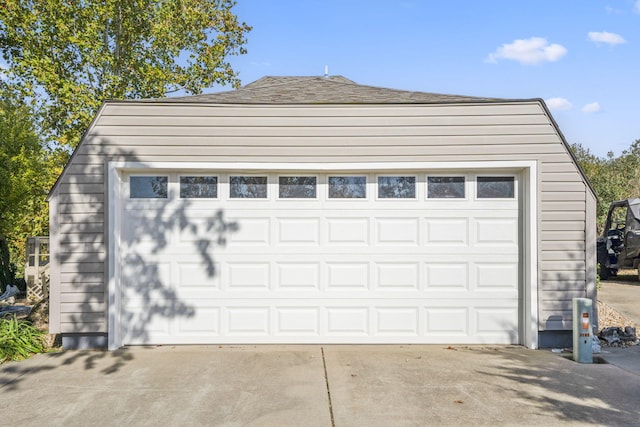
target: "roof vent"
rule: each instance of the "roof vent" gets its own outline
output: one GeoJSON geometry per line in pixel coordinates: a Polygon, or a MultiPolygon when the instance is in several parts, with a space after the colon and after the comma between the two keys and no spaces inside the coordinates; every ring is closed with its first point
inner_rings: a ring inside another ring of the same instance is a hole
{"type": "Polygon", "coordinates": [[[324,77],[325,79],[329,77],[328,65],[325,65],[324,77]]]}

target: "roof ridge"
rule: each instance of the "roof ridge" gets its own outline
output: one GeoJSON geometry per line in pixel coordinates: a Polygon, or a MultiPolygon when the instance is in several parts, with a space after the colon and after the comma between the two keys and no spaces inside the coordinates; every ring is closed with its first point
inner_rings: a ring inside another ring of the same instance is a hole
{"type": "Polygon", "coordinates": [[[315,80],[336,83],[352,84],[357,85],[357,83],[340,75],[336,75],[334,76],[264,76],[257,80],[242,86],[241,89],[249,89],[265,87],[271,87],[284,85],[293,82],[301,82],[315,80]]]}
{"type": "Polygon", "coordinates": [[[237,89],[228,91],[163,99],[172,102],[206,102],[256,104],[319,104],[326,103],[359,104],[382,103],[403,103],[476,102],[499,101],[500,99],[494,98],[448,94],[390,88],[359,84],[340,75],[334,76],[266,76],[237,89]]]}

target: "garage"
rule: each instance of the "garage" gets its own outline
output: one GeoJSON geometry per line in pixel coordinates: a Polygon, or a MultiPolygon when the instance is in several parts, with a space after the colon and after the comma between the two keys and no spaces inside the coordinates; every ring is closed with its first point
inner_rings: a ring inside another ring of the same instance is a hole
{"type": "Polygon", "coordinates": [[[341,76],[307,77],[264,77],[235,90],[173,98],[105,101],[49,194],[51,263],[50,330],[61,335],[64,348],[103,347],[155,344],[368,343],[377,344],[519,344],[534,348],[571,346],[573,297],[596,298],[595,195],[542,99],[513,100],[399,90],[362,85],[341,76]]]}
{"type": "Polygon", "coordinates": [[[123,344],[290,343],[519,343],[520,300],[518,171],[432,171],[415,170],[378,173],[354,171],[279,173],[209,171],[196,173],[174,171],[129,173],[123,178],[122,287],[123,344]]]}

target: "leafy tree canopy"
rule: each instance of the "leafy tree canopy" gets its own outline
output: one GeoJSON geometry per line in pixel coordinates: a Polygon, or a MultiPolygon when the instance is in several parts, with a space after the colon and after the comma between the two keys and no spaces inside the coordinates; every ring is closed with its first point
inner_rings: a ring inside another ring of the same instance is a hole
{"type": "Polygon", "coordinates": [[[640,197],[640,139],[633,142],[630,147],[618,156],[611,152],[605,157],[599,157],[593,154],[586,148],[578,144],[573,144],[571,147],[578,161],[592,185],[599,200],[597,211],[597,220],[598,230],[602,231],[610,203],[617,200],[640,197]]]}
{"type": "Polygon", "coordinates": [[[0,49],[8,68],[5,72],[7,80],[28,99],[41,116],[40,127],[62,146],[74,148],[104,99],[163,97],[170,93],[180,90],[195,94],[216,84],[239,86],[238,76],[228,61],[229,56],[245,53],[246,36],[252,27],[238,21],[232,11],[235,1],[230,0],[4,0],[0,12],[0,49]]]}
{"type": "Polygon", "coordinates": [[[11,250],[10,260],[4,260],[2,264],[5,276],[8,264],[15,264],[20,272],[24,262],[24,245],[27,236],[47,234],[48,229],[48,213],[45,197],[61,170],[67,153],[60,150],[52,150],[42,144],[34,128],[30,111],[24,104],[0,87],[0,243],[11,250]]]}

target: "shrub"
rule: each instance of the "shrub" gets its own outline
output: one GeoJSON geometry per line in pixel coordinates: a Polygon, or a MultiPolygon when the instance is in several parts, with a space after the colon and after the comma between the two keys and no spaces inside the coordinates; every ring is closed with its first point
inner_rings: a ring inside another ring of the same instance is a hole
{"type": "Polygon", "coordinates": [[[40,353],[45,351],[47,346],[44,333],[35,328],[29,321],[18,320],[15,316],[12,318],[6,319],[0,319],[0,363],[22,360],[29,357],[32,353],[40,353]]]}

